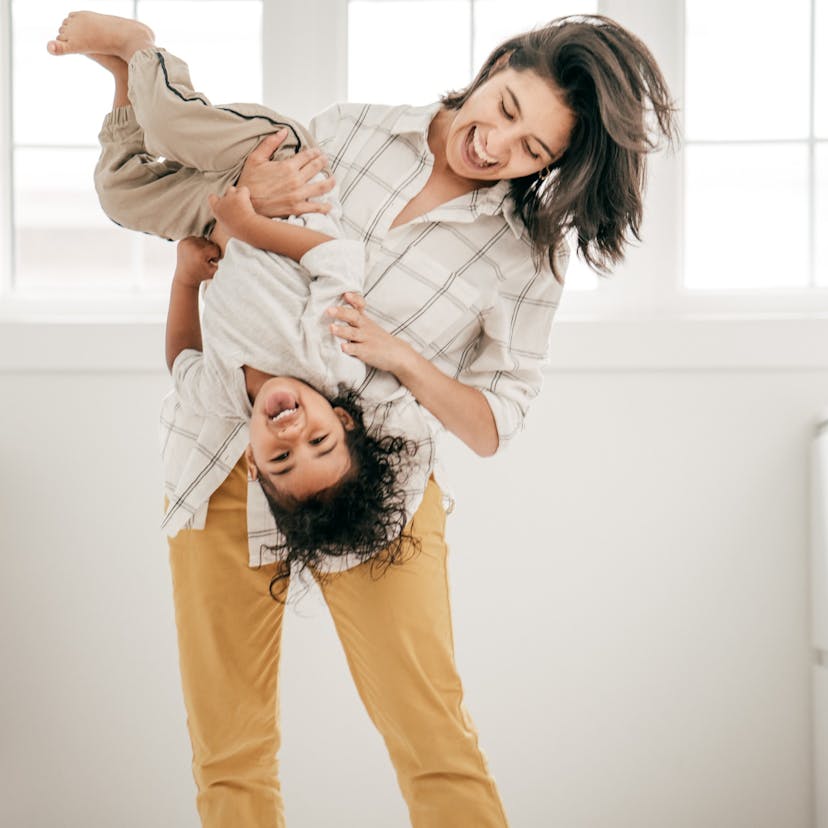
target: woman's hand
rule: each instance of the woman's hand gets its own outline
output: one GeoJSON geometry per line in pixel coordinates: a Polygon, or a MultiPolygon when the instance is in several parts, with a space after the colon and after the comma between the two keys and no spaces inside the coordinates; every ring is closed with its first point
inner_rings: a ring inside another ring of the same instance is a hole
{"type": "Polygon", "coordinates": [[[288,159],[271,162],[271,157],[287,136],[287,130],[282,130],[264,139],[249,155],[244,166],[237,185],[249,187],[255,212],[268,217],[284,217],[314,212],[328,213],[330,204],[309,200],[328,193],[336,185],[332,176],[322,181],[310,183],[313,178],[327,166],[327,159],[318,148],[305,149],[288,159]]]}
{"type": "Polygon", "coordinates": [[[365,301],[360,294],[346,293],[342,295],[348,305],[329,308],[326,313],[344,324],[331,324],[332,333],[344,340],[341,350],[358,358],[368,365],[394,374],[420,404],[429,411],[448,429],[481,456],[490,456],[498,450],[499,436],[491,407],[481,391],[448,376],[401,339],[387,332],[364,315],[365,301]]]}
{"type": "Polygon", "coordinates": [[[338,321],[330,325],[331,333],[344,340],[341,347],[345,353],[355,356],[369,366],[396,374],[412,351],[409,345],[386,331],[364,314],[366,304],[364,299],[360,294],[348,292],[343,295],[343,299],[349,304],[328,308],[327,314],[338,321]]]}
{"type": "Polygon", "coordinates": [[[211,279],[215,274],[221,254],[219,247],[209,240],[199,237],[187,237],[179,242],[177,248],[177,260],[174,281],[184,286],[197,289],[202,282],[211,279]]]}

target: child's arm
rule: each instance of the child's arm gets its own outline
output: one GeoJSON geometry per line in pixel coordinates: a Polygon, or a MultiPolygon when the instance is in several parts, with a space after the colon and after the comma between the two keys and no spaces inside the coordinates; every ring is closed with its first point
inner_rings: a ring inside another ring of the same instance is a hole
{"type": "Polygon", "coordinates": [[[249,190],[245,187],[238,188],[231,186],[222,197],[210,194],[209,199],[210,206],[217,219],[224,227],[229,235],[260,249],[286,256],[298,262],[311,249],[333,238],[329,235],[281,221],[269,219],[256,213],[251,203],[249,190]]]}
{"type": "Polygon", "coordinates": [[[218,246],[204,238],[188,237],[179,242],[177,250],[177,262],[171,288],[166,330],[166,358],[168,367],[171,372],[177,356],[186,349],[202,350],[202,343],[198,304],[199,288],[201,283],[212,278],[216,272],[220,252],[218,246]]]}

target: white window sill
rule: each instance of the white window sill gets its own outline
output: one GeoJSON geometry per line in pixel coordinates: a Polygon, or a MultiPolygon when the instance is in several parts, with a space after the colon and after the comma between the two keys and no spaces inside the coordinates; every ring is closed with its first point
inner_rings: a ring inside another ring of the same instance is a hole
{"type": "MultiPolygon", "coordinates": [[[[828,370],[828,315],[795,315],[756,317],[690,317],[671,319],[607,319],[559,317],[553,328],[550,372],[596,371],[777,370],[828,370]]],[[[156,312],[141,315],[74,318],[0,319],[0,373],[90,372],[95,373],[164,373],[164,324],[156,312]]]]}

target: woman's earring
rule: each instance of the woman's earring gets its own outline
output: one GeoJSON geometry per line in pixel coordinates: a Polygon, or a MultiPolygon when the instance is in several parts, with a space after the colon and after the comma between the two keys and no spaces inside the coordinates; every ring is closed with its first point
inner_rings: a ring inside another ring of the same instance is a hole
{"type": "Polygon", "coordinates": [[[540,181],[544,181],[551,171],[551,164],[541,170],[538,174],[538,178],[540,181]]]}

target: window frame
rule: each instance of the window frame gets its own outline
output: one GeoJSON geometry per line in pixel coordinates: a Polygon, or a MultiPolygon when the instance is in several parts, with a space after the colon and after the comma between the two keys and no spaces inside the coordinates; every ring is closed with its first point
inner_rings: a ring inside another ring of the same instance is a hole
{"type": "MultiPolygon", "coordinates": [[[[641,245],[631,247],[625,263],[594,292],[565,291],[552,343],[562,356],[553,358],[553,370],[700,368],[709,365],[798,367],[809,370],[828,366],[828,289],[707,292],[686,290],[681,285],[683,208],[682,199],[683,157],[681,151],[652,156],[641,245]]],[[[0,0],[0,59],[4,66],[0,89],[0,351],[0,371],[67,369],[110,370],[121,364],[125,370],[162,370],[155,347],[148,355],[142,350],[151,337],[160,337],[167,301],[149,293],[124,297],[62,297],[60,302],[14,295],[11,283],[13,256],[12,213],[10,0],[0,0]],[[121,344],[113,353],[109,341],[115,330],[121,344]],[[26,355],[16,345],[25,342],[26,355]]],[[[347,5],[339,0],[263,0],[263,102],[306,119],[332,101],[344,99],[347,88],[347,5]],[[302,89],[290,89],[281,79],[285,66],[302,66],[302,89]]],[[[680,105],[683,97],[684,3],[653,0],[599,0],[599,11],[618,20],[641,36],[654,52],[680,105]]]]}

